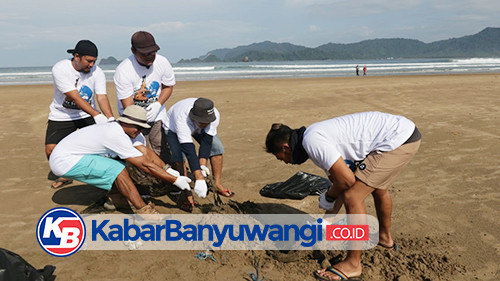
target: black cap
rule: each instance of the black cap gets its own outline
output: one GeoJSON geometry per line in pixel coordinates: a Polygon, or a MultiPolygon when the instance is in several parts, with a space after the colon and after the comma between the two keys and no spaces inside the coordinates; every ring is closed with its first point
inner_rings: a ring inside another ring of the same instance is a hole
{"type": "Polygon", "coordinates": [[[77,53],[81,56],[87,55],[90,56],[97,57],[98,55],[98,51],[96,45],[92,42],[88,40],[80,40],[76,45],[74,49],[68,49],[67,52],[73,54],[77,53]]]}
{"type": "Polygon", "coordinates": [[[216,120],[216,118],[214,108],[214,104],[210,99],[202,98],[198,98],[194,103],[193,107],[192,108],[189,113],[189,117],[192,119],[201,123],[210,123],[216,120]]]}

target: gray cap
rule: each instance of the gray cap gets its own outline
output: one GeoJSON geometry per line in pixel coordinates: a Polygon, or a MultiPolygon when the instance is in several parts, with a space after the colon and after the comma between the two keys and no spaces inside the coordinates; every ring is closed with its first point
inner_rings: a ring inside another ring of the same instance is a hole
{"type": "Polygon", "coordinates": [[[210,123],[216,120],[216,118],[214,108],[214,104],[210,99],[204,98],[198,98],[194,103],[193,107],[192,108],[189,113],[189,117],[193,120],[197,121],[201,123],[210,123]]]}

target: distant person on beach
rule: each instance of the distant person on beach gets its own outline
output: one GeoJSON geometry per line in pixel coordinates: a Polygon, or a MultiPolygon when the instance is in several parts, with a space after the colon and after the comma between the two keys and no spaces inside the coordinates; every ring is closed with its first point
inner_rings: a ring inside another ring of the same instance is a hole
{"type": "MultiPolygon", "coordinates": [[[[167,117],[163,126],[167,134],[167,138],[172,154],[172,167],[183,175],[185,170],[184,163],[184,154],[188,161],[190,169],[196,178],[194,192],[201,197],[205,197],[208,189],[205,179],[211,172],[207,167],[207,161],[209,158],[218,194],[227,197],[232,197],[234,193],[224,187],[221,182],[224,149],[222,143],[217,134],[217,130],[220,120],[220,113],[214,106],[213,101],[205,98],[187,98],[176,103],[168,110],[167,117]],[[199,152],[197,155],[194,144],[193,138],[200,144],[199,152]]],[[[189,205],[183,207],[189,211],[194,203],[193,198],[187,194],[189,205]]]]}
{"type": "MultiPolygon", "coordinates": [[[[338,213],[343,203],[347,214],[366,214],[366,209],[364,201],[370,193],[374,199],[377,216],[379,220],[379,246],[388,249],[398,249],[397,245],[392,238],[390,229],[391,223],[392,201],[388,189],[393,180],[410,161],[419,148],[421,140],[421,134],[413,122],[402,116],[378,112],[362,112],[338,117],[313,124],[307,128],[303,127],[293,130],[284,124],[273,124],[266,138],[266,150],[274,155],[279,160],[292,164],[301,164],[310,158],[315,164],[326,172],[333,186],[327,191],[319,196],[319,207],[331,214],[338,213]]],[[[340,280],[360,276],[362,272],[361,259],[361,250],[349,250],[345,260],[331,267],[313,272],[317,279],[324,280],[340,280]]]]}
{"type": "Polygon", "coordinates": [[[117,104],[120,115],[125,108],[133,104],[143,107],[147,112],[148,123],[151,125],[151,129],[147,129],[143,131],[145,137],[148,145],[166,163],[170,163],[170,155],[164,132],[162,130],[162,121],[165,117],[166,111],[164,105],[171,95],[176,82],[172,66],[168,60],[163,56],[156,53],[160,48],[156,43],[153,35],[145,31],[138,31],[131,36],[131,47],[132,55],[119,64],[115,71],[114,77],[114,81],[116,88],[117,104]]]}
{"type": "Polygon", "coordinates": [[[363,74],[365,77],[367,73],[367,69],[366,64],[363,69],[363,74]]]}
{"type": "MultiPolygon", "coordinates": [[[[46,133],[45,144],[45,152],[48,159],[56,146],[64,137],[79,129],[97,123],[103,123],[114,120],[113,115],[106,91],[106,81],[104,73],[95,63],[98,55],[98,50],[95,44],[88,40],[82,40],[77,43],[75,48],[66,51],[74,56],[70,59],[65,59],[55,64],[52,69],[52,74],[54,85],[54,96],[50,108],[46,133]],[[96,100],[103,113],[99,112],[94,104],[96,100]]],[[[72,180],[63,178],[58,178],[51,185],[52,188],[59,188],[72,182],[72,180]]]]}
{"type": "Polygon", "coordinates": [[[356,65],[356,75],[359,76],[359,65],[356,65]]]}
{"type": "Polygon", "coordinates": [[[66,178],[80,181],[108,191],[112,203],[118,208],[130,208],[128,201],[135,207],[135,212],[139,214],[158,214],[153,203],[146,204],[139,194],[126,169],[125,161],[154,176],[169,182],[182,190],[189,190],[191,179],[181,176],[174,176],[163,169],[161,161],[152,150],[146,148],[144,138],[140,132],[144,129],[150,128],[146,116],[146,111],[141,107],[134,105],[126,108],[116,122],[108,122],[86,127],[72,133],[62,140],[54,149],[49,159],[49,163],[52,170],[56,175],[66,178]],[[118,158],[124,161],[120,161],[111,158],[118,158]]]}

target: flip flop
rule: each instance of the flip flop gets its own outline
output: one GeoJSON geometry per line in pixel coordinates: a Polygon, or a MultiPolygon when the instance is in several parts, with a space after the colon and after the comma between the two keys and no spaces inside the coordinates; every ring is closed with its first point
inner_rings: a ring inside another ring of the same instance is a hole
{"type": "Polygon", "coordinates": [[[58,178],[51,184],[51,188],[54,189],[58,189],[69,184],[73,183],[73,180],[69,179],[64,179],[58,178]],[[58,187],[54,186],[54,184],[60,184],[58,187]]]}
{"type": "Polygon", "coordinates": [[[327,271],[328,271],[340,277],[340,279],[334,279],[322,276],[316,271],[313,272],[314,275],[317,280],[323,281],[342,280],[349,280],[360,281],[362,280],[361,276],[355,276],[349,277],[344,273],[338,269],[334,267],[328,267],[324,270],[327,271]]]}
{"type": "Polygon", "coordinates": [[[221,196],[225,197],[229,197],[229,198],[234,196],[236,194],[229,189],[227,189],[222,191],[217,190],[216,192],[221,196]],[[229,194],[229,195],[226,194],[230,193],[229,194]]]}
{"type": "Polygon", "coordinates": [[[396,243],[394,241],[392,246],[388,246],[381,243],[378,243],[377,246],[379,246],[385,249],[392,250],[396,251],[396,252],[400,250],[400,246],[396,243]]]}

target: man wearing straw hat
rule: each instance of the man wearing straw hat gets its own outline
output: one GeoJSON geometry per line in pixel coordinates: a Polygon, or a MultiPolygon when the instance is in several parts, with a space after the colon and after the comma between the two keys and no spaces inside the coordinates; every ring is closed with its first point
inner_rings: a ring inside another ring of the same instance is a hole
{"type": "Polygon", "coordinates": [[[150,156],[148,151],[143,150],[145,154],[135,147],[138,143],[143,145],[144,141],[141,131],[151,127],[147,123],[146,111],[139,106],[131,105],[124,110],[122,116],[118,118],[116,122],[110,122],[86,127],[76,131],[65,138],[57,145],[50,156],[49,163],[52,170],[56,175],[80,181],[109,191],[116,207],[129,207],[125,197],[135,208],[137,214],[158,214],[152,203],[146,205],[129,176],[125,163],[111,158],[118,158],[128,162],[147,173],[171,183],[183,190],[190,190],[189,178],[182,176],[174,177],[162,168],[156,159],[150,156]]]}

